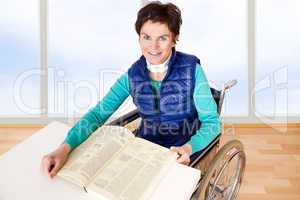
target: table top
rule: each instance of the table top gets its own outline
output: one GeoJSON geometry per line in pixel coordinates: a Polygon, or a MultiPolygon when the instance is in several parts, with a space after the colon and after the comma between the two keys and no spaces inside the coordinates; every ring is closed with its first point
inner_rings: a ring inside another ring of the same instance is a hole
{"type": "MultiPolygon", "coordinates": [[[[50,179],[41,171],[40,164],[43,156],[52,151],[59,146],[64,139],[70,127],[62,123],[57,122],[53,122],[46,127],[38,131],[29,138],[16,146],[12,149],[0,157],[0,200],[18,200],[22,199],[39,200],[41,199],[46,200],[90,200],[95,198],[86,193],[82,188],[67,182],[57,177],[50,179]]],[[[166,197],[170,193],[174,194],[174,191],[182,190],[182,188],[186,188],[187,191],[177,192],[174,198],[177,199],[186,199],[186,193],[190,193],[192,191],[194,186],[191,180],[199,179],[196,172],[182,165],[176,164],[167,176],[166,180],[163,180],[157,194],[154,195],[153,199],[161,199],[162,196],[166,197]],[[176,173],[181,170],[181,172],[186,174],[184,178],[185,183],[178,183],[180,177],[176,177],[176,173]],[[170,185],[171,181],[175,185],[170,185]],[[160,191],[164,191],[162,195],[160,191]],[[176,190],[173,188],[179,188],[176,190]]]]}

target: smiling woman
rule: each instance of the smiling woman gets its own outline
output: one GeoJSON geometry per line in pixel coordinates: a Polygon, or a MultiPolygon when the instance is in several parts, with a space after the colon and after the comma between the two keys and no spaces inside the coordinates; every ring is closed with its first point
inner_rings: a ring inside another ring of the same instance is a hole
{"type": "Polygon", "coordinates": [[[148,21],[142,25],[140,32],[139,43],[143,54],[146,58],[148,62],[153,65],[157,65],[162,63],[165,62],[170,55],[172,49],[175,45],[174,41],[174,37],[172,33],[168,28],[166,24],[163,24],[159,22],[149,21],[148,21]]]}
{"type": "Polygon", "coordinates": [[[148,4],[144,9],[140,10],[138,14],[138,18],[135,24],[135,29],[139,36],[139,42],[142,52],[146,59],[150,64],[155,65],[160,64],[166,61],[169,56],[170,58],[171,51],[175,46],[177,39],[178,41],[180,27],[182,23],[181,15],[181,11],[176,7],[171,4],[169,7],[163,7],[157,4],[148,4]]]}
{"type": "Polygon", "coordinates": [[[192,154],[205,148],[215,138],[220,134],[220,122],[216,104],[213,98],[205,75],[199,60],[196,56],[175,50],[175,42],[179,36],[181,23],[181,13],[178,7],[171,3],[164,4],[160,2],[156,1],[146,5],[139,10],[135,24],[141,50],[141,56],[131,64],[128,69],[113,85],[105,97],[100,101],[81,118],[70,130],[62,145],[53,152],[45,156],[42,163],[46,173],[51,177],[55,176],[57,172],[66,160],[70,152],[77,147],[89,137],[92,133],[104,124],[111,115],[115,112],[128,96],[131,96],[141,118],[141,122],[137,130],[136,136],[147,140],[170,149],[178,153],[179,157],[178,162],[184,164],[188,164],[192,154]],[[153,70],[157,68],[161,70],[153,70]]]}

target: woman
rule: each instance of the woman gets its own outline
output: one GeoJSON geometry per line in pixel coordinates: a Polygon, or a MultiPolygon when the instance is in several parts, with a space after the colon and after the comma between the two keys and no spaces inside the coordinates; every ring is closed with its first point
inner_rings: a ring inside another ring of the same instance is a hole
{"type": "Polygon", "coordinates": [[[108,118],[122,103],[129,95],[131,95],[142,119],[137,135],[138,136],[171,149],[179,154],[178,163],[189,164],[189,159],[191,154],[205,148],[220,132],[220,122],[218,117],[216,105],[212,97],[208,83],[200,64],[200,60],[195,56],[179,52],[175,50],[176,41],[178,41],[180,27],[182,23],[180,10],[172,3],[164,4],[157,2],[152,2],[144,7],[139,11],[135,25],[136,31],[139,36],[139,43],[141,48],[142,56],[129,68],[128,72],[122,75],[112,87],[107,95],[97,105],[81,118],[69,132],[67,137],[62,145],[53,152],[45,156],[42,161],[42,166],[45,172],[52,178],[62,166],[66,160],[70,152],[88,138],[90,134],[103,124],[108,118]]]}

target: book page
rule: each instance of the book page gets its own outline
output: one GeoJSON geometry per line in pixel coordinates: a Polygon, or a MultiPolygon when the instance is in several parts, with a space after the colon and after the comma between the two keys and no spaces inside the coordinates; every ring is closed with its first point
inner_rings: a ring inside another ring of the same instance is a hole
{"type": "Polygon", "coordinates": [[[136,200],[147,199],[152,193],[170,166],[176,162],[176,153],[172,152],[168,149],[140,138],[136,138],[123,149],[106,167],[99,171],[87,188],[88,193],[98,193],[108,199],[113,200],[136,200]]]}
{"type": "Polygon", "coordinates": [[[175,163],[168,171],[166,175],[163,179],[159,184],[154,193],[151,197],[151,200],[170,200],[190,200],[192,195],[192,194],[196,188],[197,184],[200,180],[201,174],[200,170],[184,165],[177,163],[175,163]]]}
{"type": "Polygon", "coordinates": [[[63,168],[58,172],[58,176],[68,180],[80,186],[86,186],[99,169],[103,168],[115,154],[121,150],[128,142],[134,139],[134,135],[127,129],[122,127],[116,126],[103,126],[97,130],[85,141],[79,146],[73,150],[63,168]]]}

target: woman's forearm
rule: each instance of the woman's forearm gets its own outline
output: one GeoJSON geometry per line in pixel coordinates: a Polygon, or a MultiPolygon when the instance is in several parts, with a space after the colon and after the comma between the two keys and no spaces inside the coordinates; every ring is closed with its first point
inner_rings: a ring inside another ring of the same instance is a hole
{"type": "Polygon", "coordinates": [[[75,148],[88,138],[95,130],[105,123],[108,118],[116,111],[123,102],[129,95],[129,84],[127,72],[121,76],[111,88],[104,98],[94,107],[87,112],[71,129],[68,134],[64,142],[70,146],[72,150],[75,148]]]}

